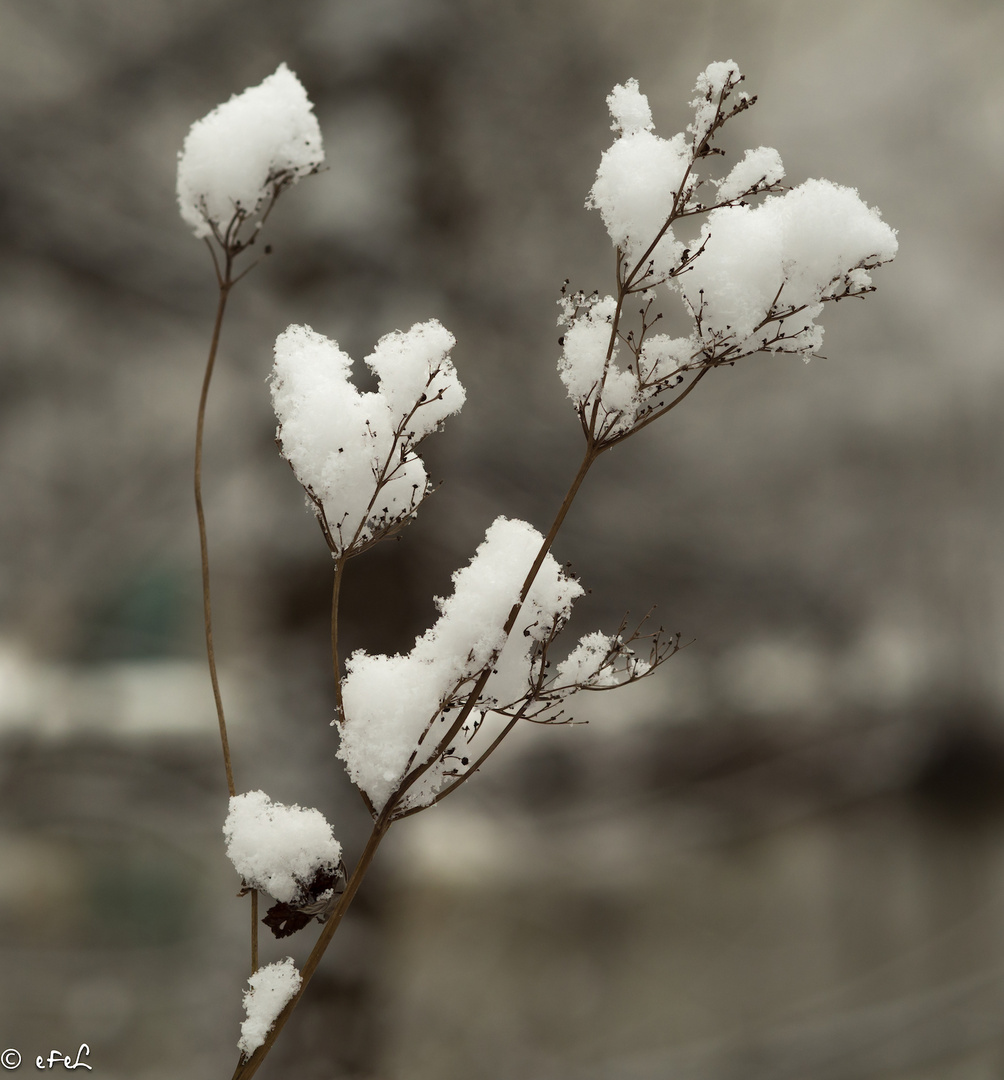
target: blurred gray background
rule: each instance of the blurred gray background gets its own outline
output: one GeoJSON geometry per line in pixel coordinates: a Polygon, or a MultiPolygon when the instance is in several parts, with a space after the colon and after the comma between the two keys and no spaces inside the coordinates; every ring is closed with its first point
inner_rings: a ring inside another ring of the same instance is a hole
{"type": "MultiPolygon", "coordinates": [[[[326,632],[331,560],[276,448],[265,382],[274,336],[291,322],[308,322],[361,359],[381,334],[435,315],[454,331],[468,406],[426,445],[432,478],[446,481],[405,534],[350,566],[343,633],[349,648],[407,649],[497,513],[547,526],[579,459],[581,433],[555,373],[559,287],[611,290],[612,254],[598,215],[582,209],[600,154],[612,140],[604,99],[614,82],[637,76],[665,137],[685,126],[693,78],[712,60],[736,59],[761,101],[723,139],[733,161],[750,145],[777,146],[793,184],[815,175],[853,186],[901,232],[898,262],[876,274],[878,295],[828,311],[824,361],[758,357],[710,376],[683,408],[598,463],[555,548],[593,590],[578,606],[571,637],[658,605],[656,619],[694,643],[646,684],[589,701],[586,726],[520,731],[483,776],[441,807],[398,827],[262,1078],[380,1080],[987,1080],[1004,1077],[1004,567],[1002,560],[1004,9],[992,0],[776,0],[367,0],[0,0],[0,1012],[0,1043],[25,1057],[89,1043],[94,1074],[110,1080],[217,1080],[234,1067],[248,917],[219,835],[227,797],[202,646],[191,464],[195,409],[216,295],[208,254],[183,227],[174,205],[175,157],[190,123],[285,60],[306,84],[324,132],[329,169],[285,195],[267,228],[275,252],[234,293],[209,411],[205,477],[220,657],[239,787],[323,808],[353,857],[367,820],[336,759],[326,632]]],[[[263,946],[263,960],[307,954],[311,933],[263,946]]]]}

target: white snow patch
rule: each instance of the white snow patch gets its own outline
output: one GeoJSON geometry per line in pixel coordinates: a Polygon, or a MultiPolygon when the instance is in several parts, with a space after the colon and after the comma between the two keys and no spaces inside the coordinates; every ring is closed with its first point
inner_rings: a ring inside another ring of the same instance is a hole
{"type": "Polygon", "coordinates": [[[747,193],[751,193],[778,183],[786,174],[778,151],[769,147],[761,146],[755,149],[748,149],[744,156],[718,184],[718,197],[721,202],[733,200],[747,193]]]}
{"type": "Polygon", "coordinates": [[[241,1023],[241,1036],[238,1042],[238,1048],[244,1057],[250,1057],[264,1041],[281,1011],[299,990],[302,979],[290,956],[282,960],[271,963],[260,968],[248,978],[249,987],[242,999],[247,1018],[241,1023]]]}
{"type": "MultiPolygon", "coordinates": [[[[520,700],[528,687],[533,642],[543,640],[556,619],[567,619],[573,600],[584,592],[580,584],[566,576],[550,553],[545,557],[507,642],[502,631],[544,537],[528,523],[499,517],[490,527],[469,565],[453,574],[454,595],[436,601],[442,615],[406,655],[372,655],[358,649],[348,660],[342,695],[345,710],[339,753],[352,780],[364,790],[377,808],[382,808],[409,768],[428,761],[449,725],[449,715],[439,717],[440,708],[462,680],[475,680],[490,661],[493,671],[477,703],[487,708],[520,700]]],[[[413,798],[423,802],[432,798],[442,777],[440,767],[432,767],[413,790],[413,798]]]]}
{"type": "Polygon", "coordinates": [[[199,238],[211,236],[214,228],[222,235],[237,212],[249,217],[261,206],[276,182],[290,183],[314,171],[325,161],[320,129],[304,87],[284,63],[259,85],[236,94],[191,126],[178,160],[177,193],[181,216],[199,238]]]}
{"type": "Polygon", "coordinates": [[[248,886],[265,891],[281,902],[292,902],[320,869],[335,870],[341,861],[341,845],[334,837],[331,827],[318,809],[275,803],[261,790],[232,796],[223,830],[227,843],[227,855],[248,886]]]}
{"type": "Polygon", "coordinates": [[[821,346],[822,328],[813,323],[822,310],[823,300],[843,288],[846,279],[856,290],[869,286],[868,268],[892,260],[898,248],[895,231],[883,222],[877,209],[867,207],[854,189],[814,178],[781,195],[769,196],[760,206],[730,206],[711,210],[701,233],[706,248],[678,283],[692,309],[701,312],[704,340],[716,336],[735,343],[737,355],[756,350],[762,340],[772,338],[780,323],[761,324],[773,312],[791,311],[784,324],[785,332],[798,336],[767,348],[810,356],[821,346]]]}
{"type": "Polygon", "coordinates": [[[466,396],[448,354],[456,342],[452,334],[435,319],[383,336],[365,362],[380,380],[377,392],[360,393],[351,381],[352,360],[332,340],[306,326],[291,326],[276,339],[275,360],[270,382],[283,456],[290,462],[300,483],[320,501],[337,550],[344,551],[412,518],[428,488],[427,472],[414,447],[462,407],[466,396]]]}

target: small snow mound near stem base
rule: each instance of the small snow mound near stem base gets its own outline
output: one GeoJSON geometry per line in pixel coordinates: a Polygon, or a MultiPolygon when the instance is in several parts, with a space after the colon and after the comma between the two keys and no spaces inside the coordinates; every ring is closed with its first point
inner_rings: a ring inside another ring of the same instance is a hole
{"type": "Polygon", "coordinates": [[[238,1042],[238,1048],[245,1057],[250,1057],[258,1047],[262,1045],[279,1014],[300,988],[302,978],[290,956],[260,968],[248,978],[249,988],[244,994],[243,1003],[247,1018],[241,1023],[241,1036],[238,1042]]]}

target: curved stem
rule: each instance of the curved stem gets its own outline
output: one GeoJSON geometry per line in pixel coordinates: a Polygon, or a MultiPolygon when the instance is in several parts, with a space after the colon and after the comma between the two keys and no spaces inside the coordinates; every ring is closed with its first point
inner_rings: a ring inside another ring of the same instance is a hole
{"type": "Polygon", "coordinates": [[[217,715],[229,796],[233,797],[236,793],[233,777],[227,730],[216,665],[213,639],[208,544],[202,493],[202,458],[206,405],[217,353],[223,319],[232,283],[231,279],[232,257],[227,253],[224,273],[219,274],[219,299],[210,347],[202,385],[197,418],[194,472],[194,490],[199,532],[205,635],[209,669],[217,715]]]}
{"type": "Polygon", "coordinates": [[[512,629],[521,607],[527,596],[535,578],[558,533],[586,475],[602,450],[589,440],[586,451],[577,473],[565,495],[553,522],[529,571],[522,587],[518,603],[514,606],[504,627],[506,637],[512,629]]]}

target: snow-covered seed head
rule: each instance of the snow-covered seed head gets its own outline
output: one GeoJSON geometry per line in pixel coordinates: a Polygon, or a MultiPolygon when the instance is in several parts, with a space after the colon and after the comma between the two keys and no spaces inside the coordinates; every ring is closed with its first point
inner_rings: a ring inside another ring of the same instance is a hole
{"type": "Polygon", "coordinates": [[[253,216],[270,197],[275,197],[284,187],[317,170],[325,160],[320,129],[304,87],[284,63],[260,84],[237,94],[192,125],[178,158],[177,195],[181,216],[199,238],[233,236],[232,225],[253,216]]]}

